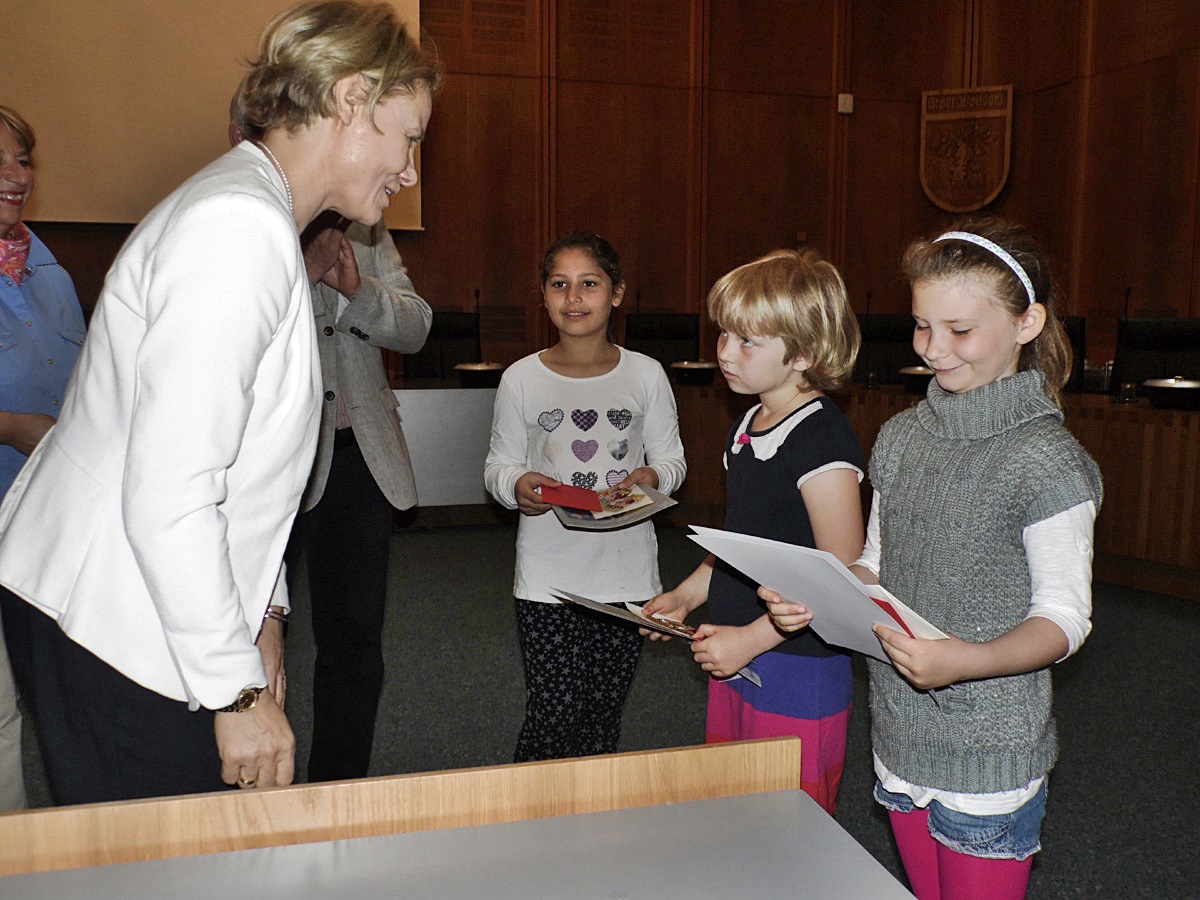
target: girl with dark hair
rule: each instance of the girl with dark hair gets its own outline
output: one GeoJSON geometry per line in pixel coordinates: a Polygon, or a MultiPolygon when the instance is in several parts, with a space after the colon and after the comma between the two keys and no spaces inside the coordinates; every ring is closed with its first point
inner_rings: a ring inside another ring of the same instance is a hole
{"type": "Polygon", "coordinates": [[[654,525],[646,521],[610,531],[582,531],[565,528],[541,497],[541,487],[568,484],[584,488],[627,487],[642,483],[668,494],[680,487],[686,471],[673,392],[659,362],[612,344],[608,337],[611,314],[626,294],[617,253],[605,239],[587,232],[573,232],[560,238],[547,252],[541,269],[543,303],[559,337],[553,346],[516,362],[506,370],[497,393],[485,482],[490,493],[504,506],[520,510],[514,591],[526,681],[526,712],[515,754],[516,762],[615,752],[618,743],[623,706],[639,659],[641,640],[636,629],[567,607],[553,596],[552,589],[567,590],[607,604],[647,600],[661,590],[654,525]]]}

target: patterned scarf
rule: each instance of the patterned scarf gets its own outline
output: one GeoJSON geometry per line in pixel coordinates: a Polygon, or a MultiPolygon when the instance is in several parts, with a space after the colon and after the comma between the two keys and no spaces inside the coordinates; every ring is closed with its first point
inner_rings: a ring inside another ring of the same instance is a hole
{"type": "Polygon", "coordinates": [[[9,232],[7,236],[0,239],[0,273],[14,280],[17,284],[21,284],[26,274],[26,266],[31,246],[31,233],[23,222],[18,222],[9,232]]]}

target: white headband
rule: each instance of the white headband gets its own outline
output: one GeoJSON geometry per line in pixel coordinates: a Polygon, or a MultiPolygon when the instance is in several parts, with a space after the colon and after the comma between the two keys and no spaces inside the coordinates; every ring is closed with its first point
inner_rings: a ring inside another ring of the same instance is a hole
{"type": "Polygon", "coordinates": [[[1035,291],[1031,281],[1026,271],[1013,256],[997,244],[988,239],[970,232],[953,231],[945,233],[934,239],[933,243],[954,239],[972,243],[990,252],[1006,264],[1022,283],[1027,293],[1029,305],[1035,303],[1035,291]]]}

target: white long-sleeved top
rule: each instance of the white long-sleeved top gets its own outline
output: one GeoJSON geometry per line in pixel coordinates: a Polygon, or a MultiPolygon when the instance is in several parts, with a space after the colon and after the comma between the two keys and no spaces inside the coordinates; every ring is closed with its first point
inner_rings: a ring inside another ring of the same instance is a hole
{"type": "MultiPolygon", "coordinates": [[[[515,485],[526,472],[536,471],[569,485],[598,489],[617,483],[636,468],[647,464],[657,471],[660,491],[669,495],[682,484],[686,471],[674,396],[662,366],[651,358],[622,348],[618,366],[604,375],[587,378],[564,377],[545,366],[536,352],[506,369],[496,396],[489,454],[485,464],[485,487],[505,508],[516,508],[515,485]]],[[[611,531],[568,530],[552,512],[537,516],[520,516],[513,592],[517,598],[557,603],[549,589],[563,588],[601,602],[643,601],[661,592],[654,527],[650,520],[611,531]]]]}
{"type": "MultiPolygon", "coordinates": [[[[1062,629],[1068,640],[1069,648],[1063,659],[1077,651],[1090,632],[1093,531],[1097,511],[1093,502],[1087,501],[1025,528],[1022,537],[1032,582],[1030,609],[1026,618],[1036,616],[1050,619],[1062,629]]],[[[881,543],[879,520],[879,493],[874,492],[864,548],[856,563],[876,574],[880,571],[881,543]]]]}

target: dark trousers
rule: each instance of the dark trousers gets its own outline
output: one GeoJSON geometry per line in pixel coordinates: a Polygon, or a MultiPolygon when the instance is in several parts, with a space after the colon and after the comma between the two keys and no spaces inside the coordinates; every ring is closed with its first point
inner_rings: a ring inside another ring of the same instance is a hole
{"type": "Polygon", "coordinates": [[[616,752],[624,704],[635,674],[642,641],[636,628],[603,615],[556,604],[517,599],[517,620],[526,681],[526,711],[514,758],[515,762],[576,757],[616,752]]]}
{"type": "Polygon", "coordinates": [[[31,618],[37,611],[21,598],[0,585],[0,618],[2,618],[4,636],[18,693],[31,712],[33,712],[34,700],[32,688],[32,659],[30,643],[31,618]]]}
{"type": "Polygon", "coordinates": [[[228,789],[219,778],[221,766],[213,728],[215,714],[207,710],[189,711],[186,702],[172,700],[138,685],[66,636],[54,620],[31,607],[29,630],[37,727],[51,791],[56,804],[90,803],[212,791],[228,789]]]}
{"type": "Polygon", "coordinates": [[[285,558],[292,574],[302,556],[306,557],[313,632],[316,650],[313,692],[313,730],[307,777],[312,782],[365,777],[368,772],[378,703],[383,680],[382,634],[393,509],[373,478],[350,429],[337,431],[329,476],[318,506],[296,518],[285,558]]]}

